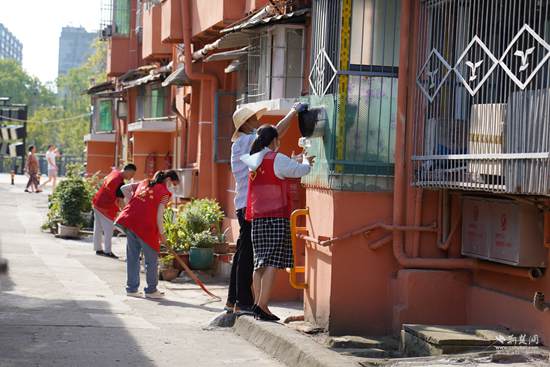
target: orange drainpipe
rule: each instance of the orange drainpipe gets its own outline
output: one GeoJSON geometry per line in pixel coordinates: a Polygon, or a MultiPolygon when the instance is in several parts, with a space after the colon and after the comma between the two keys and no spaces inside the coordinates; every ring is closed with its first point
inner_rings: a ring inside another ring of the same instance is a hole
{"type": "MultiPolygon", "coordinates": [[[[184,53],[185,71],[190,80],[201,81],[201,87],[204,82],[211,82],[211,88],[212,97],[211,104],[211,116],[212,124],[214,123],[215,109],[214,103],[215,99],[215,95],[219,85],[217,77],[214,74],[193,72],[192,63],[191,43],[192,34],[191,0],[184,0],[181,8],[184,46],[184,53]]],[[[211,183],[211,197],[217,199],[217,195],[218,179],[216,166],[212,156],[211,169],[212,178],[211,183]]],[[[212,145],[216,137],[212,136],[212,145]]],[[[203,120],[202,112],[202,108],[200,119],[203,120]]],[[[211,129],[213,135],[214,131],[213,125],[211,129]]]]}

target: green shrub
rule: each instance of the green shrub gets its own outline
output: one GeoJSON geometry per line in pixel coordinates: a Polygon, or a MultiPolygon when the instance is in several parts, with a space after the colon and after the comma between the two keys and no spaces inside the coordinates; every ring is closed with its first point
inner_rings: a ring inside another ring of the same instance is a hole
{"type": "Polygon", "coordinates": [[[218,241],[218,237],[214,235],[208,230],[201,232],[197,233],[193,233],[190,237],[190,246],[198,248],[212,248],[218,241]]]}

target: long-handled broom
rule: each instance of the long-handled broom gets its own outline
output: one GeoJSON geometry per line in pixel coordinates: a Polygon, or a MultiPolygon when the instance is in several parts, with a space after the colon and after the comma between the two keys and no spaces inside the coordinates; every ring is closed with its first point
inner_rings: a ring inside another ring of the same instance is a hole
{"type": "Polygon", "coordinates": [[[204,284],[194,273],[187,265],[177,254],[175,250],[169,245],[165,244],[170,253],[174,256],[177,261],[183,268],[190,278],[207,294],[213,298],[217,300],[221,301],[221,297],[217,296],[208,290],[204,284]]]}

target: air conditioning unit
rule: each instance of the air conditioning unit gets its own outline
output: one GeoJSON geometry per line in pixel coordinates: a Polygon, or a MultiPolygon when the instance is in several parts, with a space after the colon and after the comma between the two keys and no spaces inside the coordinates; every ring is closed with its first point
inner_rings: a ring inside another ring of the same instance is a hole
{"type": "Polygon", "coordinates": [[[195,191],[197,180],[198,170],[194,168],[184,168],[180,169],[175,169],[180,179],[180,183],[174,193],[175,197],[182,198],[193,198],[196,194],[196,189],[195,191]]]}
{"type": "Polygon", "coordinates": [[[113,26],[111,25],[106,25],[100,32],[100,38],[103,40],[110,38],[113,34],[113,26]]]}
{"type": "Polygon", "coordinates": [[[477,197],[463,197],[462,240],[462,251],[463,255],[520,267],[546,267],[548,259],[548,249],[544,247],[543,235],[544,231],[543,214],[538,208],[533,205],[521,203],[512,200],[492,199],[477,197]]]}

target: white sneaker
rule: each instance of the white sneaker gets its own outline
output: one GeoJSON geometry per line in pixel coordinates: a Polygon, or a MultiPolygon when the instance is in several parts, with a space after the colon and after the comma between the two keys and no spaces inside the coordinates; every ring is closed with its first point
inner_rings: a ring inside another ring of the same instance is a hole
{"type": "Polygon", "coordinates": [[[133,292],[129,292],[127,291],[126,295],[129,297],[134,297],[141,298],[143,295],[143,293],[139,291],[133,292]]]}
{"type": "Polygon", "coordinates": [[[150,293],[145,293],[145,298],[156,299],[161,299],[165,297],[165,293],[158,290],[154,291],[156,292],[150,293]]]}

